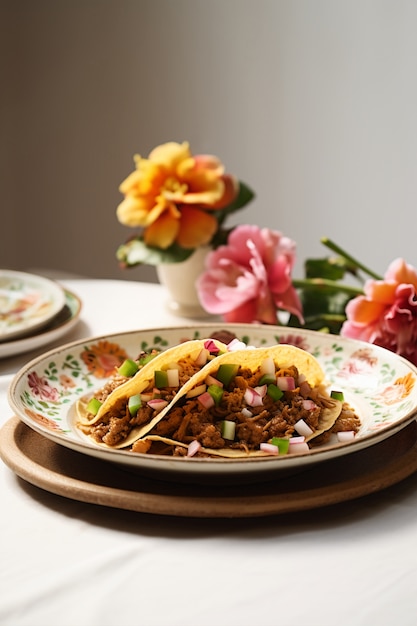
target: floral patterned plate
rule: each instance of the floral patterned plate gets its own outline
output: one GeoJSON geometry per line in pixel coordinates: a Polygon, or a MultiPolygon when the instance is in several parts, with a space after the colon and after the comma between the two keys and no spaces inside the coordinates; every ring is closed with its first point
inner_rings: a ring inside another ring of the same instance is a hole
{"type": "Polygon", "coordinates": [[[415,419],[417,412],[417,368],[404,359],[391,352],[373,345],[313,331],[273,326],[235,324],[201,324],[185,327],[152,329],[84,339],[57,348],[31,361],[16,374],[9,388],[9,402],[18,417],[34,430],[49,439],[78,452],[162,478],[178,477],[192,482],[209,475],[230,479],[258,480],[266,474],[304,468],[316,463],[361,450],[391,436],[415,419]],[[188,339],[209,337],[212,333],[226,327],[249,345],[264,346],[280,343],[294,344],[311,352],[319,361],[324,369],[330,388],[342,389],[346,399],[354,408],[362,420],[361,428],[355,439],[347,444],[334,441],[303,454],[245,459],[228,459],[176,458],[141,454],[99,447],[87,440],[75,427],[74,403],[82,396],[102,386],[126,357],[136,357],[140,351],[154,348],[163,349],[188,339]]]}
{"type": "Polygon", "coordinates": [[[47,324],[61,311],[65,304],[65,297],[63,288],[55,282],[46,278],[29,273],[6,270],[0,270],[0,342],[7,341],[15,338],[33,333],[47,324]]]}
{"type": "Polygon", "coordinates": [[[5,342],[0,342],[0,359],[13,356],[34,350],[52,343],[68,333],[79,321],[82,308],[82,303],[78,295],[64,288],[65,301],[65,305],[57,315],[45,326],[40,331],[33,335],[21,337],[5,342]]]}

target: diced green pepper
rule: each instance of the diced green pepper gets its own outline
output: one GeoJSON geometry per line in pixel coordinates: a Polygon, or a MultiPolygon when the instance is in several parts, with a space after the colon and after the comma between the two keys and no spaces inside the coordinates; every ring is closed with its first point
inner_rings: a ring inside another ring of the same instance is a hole
{"type": "Polygon", "coordinates": [[[268,373],[263,375],[262,376],[259,380],[259,385],[270,384],[274,384],[276,380],[276,377],[272,374],[268,373]]]}
{"type": "Polygon", "coordinates": [[[164,370],[156,370],[154,373],[154,379],[155,387],[159,389],[163,388],[168,386],[168,375],[166,371],[164,370]]]}
{"type": "Polygon", "coordinates": [[[126,359],[118,369],[119,374],[126,377],[130,377],[134,376],[137,372],[139,368],[138,364],[134,360],[130,359],[126,359]]]}
{"type": "Polygon", "coordinates": [[[93,397],[88,403],[86,408],[88,412],[96,416],[102,404],[97,398],[93,397]]]}
{"type": "Polygon", "coordinates": [[[277,446],[279,450],[279,455],[284,455],[288,453],[289,445],[289,440],[290,439],[286,438],[273,437],[270,441],[271,444],[277,446]]]}
{"type": "Polygon", "coordinates": [[[218,385],[214,384],[208,386],[207,390],[213,399],[217,407],[220,403],[223,395],[223,388],[218,385]]]}
{"type": "Polygon", "coordinates": [[[220,423],[221,434],[224,439],[233,440],[234,440],[235,436],[235,432],[236,426],[235,422],[234,422],[230,420],[222,420],[220,423]]]}
{"type": "Polygon", "coordinates": [[[284,394],[284,392],[275,384],[269,384],[267,388],[267,394],[271,397],[273,401],[279,401],[284,394]]]}
{"type": "Polygon", "coordinates": [[[340,391],[332,390],[330,396],[331,394],[331,398],[344,402],[344,395],[342,391],[340,391]]]}
{"type": "Polygon", "coordinates": [[[229,364],[225,363],[220,365],[217,372],[216,377],[219,381],[223,383],[223,385],[227,387],[232,381],[240,369],[238,364],[229,364]]]}
{"type": "Polygon", "coordinates": [[[129,397],[128,404],[128,406],[129,412],[131,416],[135,416],[137,413],[142,404],[142,400],[140,394],[136,394],[133,396],[129,397]]]}

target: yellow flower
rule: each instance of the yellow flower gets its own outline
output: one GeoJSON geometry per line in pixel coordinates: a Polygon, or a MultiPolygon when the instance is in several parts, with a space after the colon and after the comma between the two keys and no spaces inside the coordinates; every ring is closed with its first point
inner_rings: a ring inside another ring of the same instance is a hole
{"type": "Polygon", "coordinates": [[[238,195],[239,185],[237,179],[224,173],[224,167],[217,157],[209,155],[192,156],[188,142],[178,143],[170,142],[161,145],[152,150],[147,159],[136,155],[134,159],[136,168],[120,185],[120,191],[125,197],[117,209],[117,219],[126,226],[143,228],[143,238],[146,245],[166,249],[175,242],[183,248],[191,249],[209,243],[217,229],[218,223],[213,211],[221,210],[230,205],[238,195]]]}

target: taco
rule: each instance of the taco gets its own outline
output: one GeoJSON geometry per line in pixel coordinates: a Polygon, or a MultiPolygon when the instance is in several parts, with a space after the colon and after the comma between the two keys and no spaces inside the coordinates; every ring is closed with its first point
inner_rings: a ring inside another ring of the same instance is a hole
{"type": "Polygon", "coordinates": [[[278,447],[295,436],[302,436],[307,443],[331,428],[341,413],[343,404],[340,400],[331,398],[325,387],[324,373],[319,363],[310,353],[289,345],[280,345],[275,347],[249,349],[225,353],[210,363],[184,385],[167,411],[142,427],[137,440],[131,445],[134,452],[183,456],[189,455],[189,446],[195,446],[199,456],[234,458],[265,455],[262,446],[274,441],[278,447]]]}
{"type": "Polygon", "coordinates": [[[84,433],[90,436],[97,443],[116,448],[127,447],[140,436],[143,425],[150,427],[156,417],[160,418],[182,388],[212,360],[227,351],[227,345],[215,339],[187,341],[161,352],[142,356],[132,376],[125,376],[119,372],[125,369],[126,364],[135,365],[132,361],[128,360],[105,386],[93,395],[81,398],[76,404],[77,420],[76,425],[84,433]]]}

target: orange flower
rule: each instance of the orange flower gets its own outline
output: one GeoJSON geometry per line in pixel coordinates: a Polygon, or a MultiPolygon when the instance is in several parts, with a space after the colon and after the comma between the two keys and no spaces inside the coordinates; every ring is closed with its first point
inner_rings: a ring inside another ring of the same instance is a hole
{"type": "Polygon", "coordinates": [[[350,301],[346,308],[347,321],[343,325],[341,331],[342,336],[363,340],[382,346],[405,357],[417,365],[417,271],[402,259],[396,259],[389,267],[383,280],[370,280],[366,283],[363,296],[359,296],[350,301]]]}
{"type": "Polygon", "coordinates": [[[144,228],[143,238],[146,245],[163,249],[169,248],[174,242],[185,248],[190,249],[209,243],[217,229],[217,220],[211,212],[224,209],[237,197],[239,186],[237,179],[224,173],[224,167],[217,157],[209,155],[192,156],[188,142],[179,143],[169,142],[156,147],[146,159],[135,155],[136,169],[123,181],[119,188],[125,197],[117,209],[118,220],[126,226],[144,228]]]}

